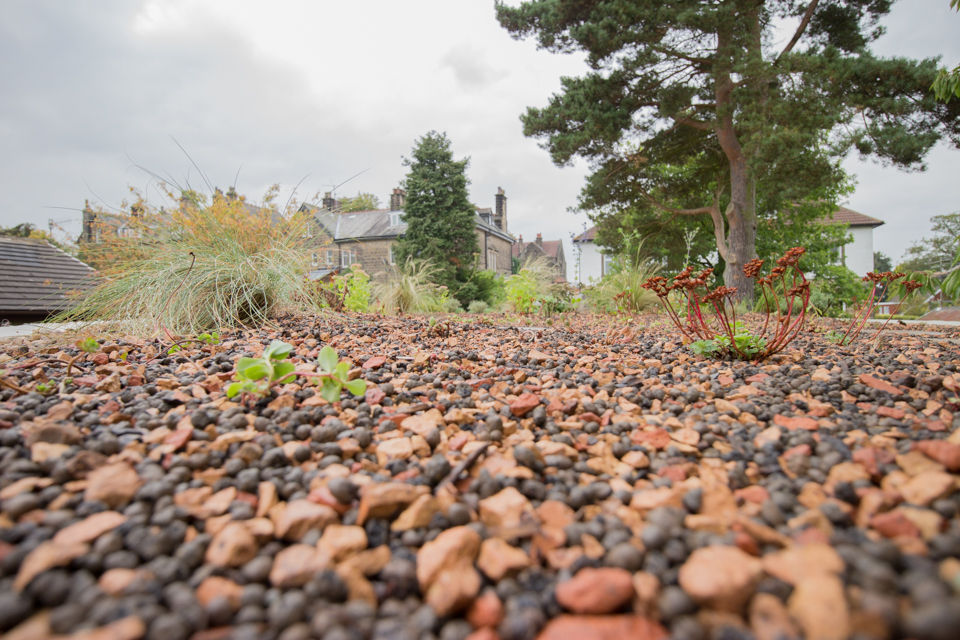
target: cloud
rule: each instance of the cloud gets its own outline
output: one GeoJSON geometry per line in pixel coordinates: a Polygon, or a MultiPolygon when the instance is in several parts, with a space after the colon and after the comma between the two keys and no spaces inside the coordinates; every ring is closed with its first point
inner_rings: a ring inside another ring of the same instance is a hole
{"type": "Polygon", "coordinates": [[[441,60],[441,66],[451,68],[458,83],[463,87],[470,90],[477,90],[485,88],[496,79],[498,72],[484,62],[483,51],[478,47],[467,44],[461,44],[447,51],[441,60]]]}
{"type": "MultiPolygon", "coordinates": [[[[530,41],[516,41],[497,24],[490,0],[419,0],[415,3],[367,0],[344,3],[320,3],[302,0],[102,0],[96,4],[35,0],[6,2],[0,29],[0,138],[0,226],[29,221],[44,227],[51,217],[78,232],[80,209],[87,198],[118,206],[131,185],[156,195],[152,178],[135,164],[199,188],[204,182],[170,137],[176,137],[217,187],[232,184],[239,169],[239,190],[257,199],[275,181],[288,190],[306,176],[298,192],[303,196],[325,191],[360,171],[366,172],[341,187],[339,193],[373,192],[383,200],[407,172],[401,162],[419,136],[432,129],[448,132],[457,157],[470,156],[471,201],[490,207],[498,186],[508,194],[510,230],[527,237],[564,238],[580,230],[584,217],[569,214],[587,172],[583,164],[557,169],[536,142],[523,136],[519,116],[529,106],[543,106],[558,89],[560,75],[579,75],[584,69],[582,56],[549,54],[530,41]]],[[[894,256],[925,232],[929,216],[956,209],[955,151],[939,151],[930,158],[930,171],[918,176],[847,162],[861,174],[860,186],[848,205],[888,222],[877,231],[877,247],[894,256]]],[[[896,3],[888,32],[877,46],[917,57],[944,53],[946,63],[960,62],[955,34],[960,17],[945,5],[931,14],[926,0],[896,3]]]]}

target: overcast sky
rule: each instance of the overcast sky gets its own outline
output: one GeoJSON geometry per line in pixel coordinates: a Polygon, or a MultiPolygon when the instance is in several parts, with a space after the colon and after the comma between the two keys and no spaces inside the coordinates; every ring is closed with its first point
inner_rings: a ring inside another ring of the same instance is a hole
{"type": "MultiPolygon", "coordinates": [[[[492,0],[211,1],[189,0],[102,0],[96,1],[2,0],[0,16],[0,226],[29,221],[45,229],[50,219],[76,235],[84,200],[117,207],[133,186],[156,198],[155,180],[137,165],[206,191],[202,178],[171,138],[178,140],[216,187],[237,183],[238,191],[258,200],[270,184],[280,183],[284,198],[302,180],[296,196],[306,199],[363,171],[336,191],[339,196],[372,191],[384,204],[407,171],[401,162],[419,136],[432,129],[448,132],[456,157],[470,156],[471,199],[479,206],[491,206],[498,185],[507,192],[509,230],[529,240],[541,231],[546,239],[562,238],[571,263],[570,234],[584,229],[586,215],[568,213],[584,181],[585,166],[556,168],[536,141],[523,137],[519,117],[527,106],[542,106],[559,87],[559,77],[583,72],[581,58],[538,51],[532,42],[513,40],[496,22],[492,0]]],[[[907,174],[850,159],[845,166],[859,177],[857,190],[846,205],[887,222],[876,231],[876,247],[895,258],[928,231],[930,216],[960,210],[960,152],[942,146],[929,156],[928,172],[907,174]]],[[[942,56],[950,66],[960,61],[960,17],[945,0],[902,0],[885,21],[888,31],[874,49],[883,55],[942,56]]]]}

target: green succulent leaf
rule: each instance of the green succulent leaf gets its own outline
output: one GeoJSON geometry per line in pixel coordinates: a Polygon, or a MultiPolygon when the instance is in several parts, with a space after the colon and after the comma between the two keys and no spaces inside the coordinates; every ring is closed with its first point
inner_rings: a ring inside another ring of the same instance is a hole
{"type": "Polygon", "coordinates": [[[320,394],[324,399],[332,403],[340,399],[341,387],[340,383],[330,378],[325,378],[321,386],[320,394]]]}
{"type": "Polygon", "coordinates": [[[365,381],[361,379],[357,379],[348,382],[344,385],[350,393],[351,393],[355,396],[359,396],[364,395],[367,387],[365,381]]]}
{"type": "Polygon", "coordinates": [[[241,382],[234,382],[227,386],[225,393],[227,397],[231,399],[245,390],[245,383],[241,382]]]}
{"type": "Polygon", "coordinates": [[[346,382],[348,378],[350,366],[347,361],[340,361],[336,366],[334,372],[335,376],[340,379],[341,382],[346,382]]]}
{"type": "Polygon", "coordinates": [[[329,373],[333,373],[338,361],[338,356],[336,351],[328,345],[322,348],[319,355],[318,363],[322,371],[329,373]]]}
{"type": "Polygon", "coordinates": [[[293,373],[295,369],[295,365],[291,362],[284,361],[274,364],[273,379],[282,383],[288,382],[294,378],[293,373]]]}
{"type": "Polygon", "coordinates": [[[261,359],[248,359],[248,362],[242,365],[238,361],[237,373],[242,377],[252,380],[258,380],[264,378],[269,378],[271,374],[272,368],[267,362],[261,359]]]}
{"type": "Polygon", "coordinates": [[[269,346],[264,350],[264,359],[283,359],[289,356],[293,349],[292,345],[288,344],[284,342],[275,340],[271,342],[269,346]]]}

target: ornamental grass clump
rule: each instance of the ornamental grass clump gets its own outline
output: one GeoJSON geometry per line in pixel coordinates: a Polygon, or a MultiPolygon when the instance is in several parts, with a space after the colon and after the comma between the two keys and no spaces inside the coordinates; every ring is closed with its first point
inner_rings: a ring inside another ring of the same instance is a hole
{"type": "Polygon", "coordinates": [[[829,333],[827,338],[840,345],[848,345],[859,338],[867,322],[874,312],[879,301],[878,290],[888,291],[898,284],[900,289],[903,294],[883,324],[871,335],[870,340],[876,339],[886,327],[890,320],[899,310],[905,300],[916,290],[922,286],[920,282],[913,280],[905,280],[906,274],[899,272],[868,272],[861,280],[872,283],[869,294],[863,302],[854,308],[850,321],[843,332],[835,331],[829,333]]]}
{"type": "Polygon", "coordinates": [[[217,192],[208,204],[203,196],[182,199],[174,211],[140,209],[124,220],[125,236],[117,235],[98,246],[111,252],[100,270],[104,282],[84,295],[72,308],[56,317],[55,321],[102,320],[121,321],[135,331],[160,331],[179,334],[195,334],[232,327],[257,327],[268,323],[279,311],[306,311],[314,308],[312,299],[305,293],[306,252],[301,245],[306,219],[293,210],[283,215],[270,206],[249,206],[242,197],[233,197],[217,192]]]}
{"type": "Polygon", "coordinates": [[[376,283],[373,289],[374,295],[385,313],[394,314],[439,312],[444,310],[449,298],[448,290],[444,286],[435,284],[434,280],[438,273],[437,267],[428,261],[418,261],[408,257],[401,265],[391,267],[384,281],[376,283]]]}
{"type": "Polygon", "coordinates": [[[782,350],[799,334],[804,322],[810,295],[810,285],[799,266],[799,261],[806,249],[796,246],[786,252],[767,276],[759,277],[763,264],[763,260],[753,259],[744,266],[744,275],[753,279],[764,301],[765,315],[762,322],[751,328],[737,320],[734,299],[737,289],[733,287],[719,286],[711,290],[706,284],[713,274],[713,268],[705,269],[695,276],[693,267],[689,266],[670,280],[660,276],[650,278],[642,285],[657,296],[669,316],[693,351],[700,355],[715,357],[729,357],[747,360],[762,360],[782,350]],[[670,297],[675,290],[679,298],[679,313],[670,297]]]}

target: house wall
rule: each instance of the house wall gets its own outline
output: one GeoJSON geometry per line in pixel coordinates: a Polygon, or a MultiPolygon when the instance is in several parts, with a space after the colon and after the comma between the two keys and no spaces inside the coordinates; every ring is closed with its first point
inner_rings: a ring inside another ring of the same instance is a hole
{"type": "Polygon", "coordinates": [[[874,251],[873,244],[873,235],[874,227],[851,227],[849,230],[854,240],[843,247],[844,263],[848,268],[859,276],[863,276],[874,269],[873,256],[874,251]]]}
{"type": "Polygon", "coordinates": [[[492,270],[505,277],[511,274],[512,243],[504,239],[480,229],[475,229],[477,240],[479,264],[480,268],[487,270],[492,270]],[[491,252],[495,257],[495,270],[491,262],[491,252]]]}
{"type": "MultiPolygon", "coordinates": [[[[389,239],[345,241],[338,244],[339,257],[342,262],[345,253],[352,252],[356,256],[352,263],[359,263],[364,270],[370,275],[372,280],[382,281],[386,278],[389,268],[390,246],[396,241],[389,239]]],[[[343,264],[338,261],[338,266],[343,264]]]]}
{"type": "Polygon", "coordinates": [[[579,284],[588,284],[592,281],[597,281],[601,279],[603,275],[603,256],[594,242],[577,242],[574,249],[579,251],[579,267],[577,270],[576,279],[579,284]]]}

